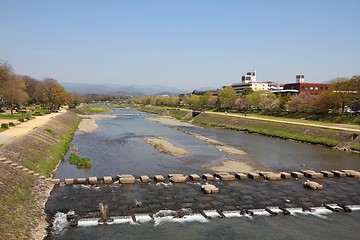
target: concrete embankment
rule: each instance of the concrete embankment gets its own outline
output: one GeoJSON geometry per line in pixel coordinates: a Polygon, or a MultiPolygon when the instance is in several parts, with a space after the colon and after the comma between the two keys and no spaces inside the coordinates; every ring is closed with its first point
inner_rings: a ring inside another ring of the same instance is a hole
{"type": "Polygon", "coordinates": [[[45,219],[44,207],[53,185],[43,178],[51,176],[52,172],[65,153],[79,122],[78,118],[75,113],[68,112],[59,115],[51,119],[45,124],[24,135],[17,137],[13,140],[0,148],[0,159],[7,159],[0,162],[0,214],[1,218],[0,227],[0,239],[42,239],[46,234],[46,227],[47,223],[45,219]],[[11,160],[11,164],[4,163],[11,160]]]}

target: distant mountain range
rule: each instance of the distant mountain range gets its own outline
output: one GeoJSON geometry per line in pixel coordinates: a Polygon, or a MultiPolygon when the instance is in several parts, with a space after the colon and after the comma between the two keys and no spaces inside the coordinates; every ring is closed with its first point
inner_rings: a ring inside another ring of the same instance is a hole
{"type": "Polygon", "coordinates": [[[193,90],[187,90],[170,87],[158,85],[145,86],[139,85],[129,85],[107,84],[94,84],[80,83],[60,82],[62,86],[64,86],[65,90],[72,93],[84,94],[89,93],[103,94],[120,95],[118,96],[130,95],[136,97],[140,97],[156,95],[165,95],[163,94],[172,95],[177,95],[183,93],[190,92],[193,90]]]}

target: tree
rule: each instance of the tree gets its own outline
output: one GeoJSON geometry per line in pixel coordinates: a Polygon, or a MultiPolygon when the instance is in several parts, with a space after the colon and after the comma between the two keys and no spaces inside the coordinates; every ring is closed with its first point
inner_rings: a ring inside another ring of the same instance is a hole
{"type": "Polygon", "coordinates": [[[255,91],[246,96],[247,104],[252,108],[257,109],[261,109],[261,104],[265,95],[265,91],[255,91]]]}
{"type": "Polygon", "coordinates": [[[5,105],[9,107],[11,112],[12,115],[13,111],[16,106],[20,106],[21,104],[25,104],[28,99],[28,95],[25,91],[25,84],[20,78],[16,78],[14,75],[12,79],[6,83],[5,87],[6,91],[3,92],[3,96],[5,103],[5,105]]]}
{"type": "Polygon", "coordinates": [[[315,102],[316,102],[317,95],[311,95],[308,93],[301,93],[299,94],[294,96],[288,101],[287,105],[287,109],[292,112],[310,112],[314,111],[315,102]]]}
{"type": "Polygon", "coordinates": [[[237,107],[240,110],[246,110],[248,106],[247,104],[246,97],[244,96],[240,96],[242,97],[237,98],[235,102],[236,109],[237,107]]]}
{"type": "Polygon", "coordinates": [[[192,108],[196,110],[197,109],[199,108],[200,104],[200,97],[198,95],[192,94],[190,96],[185,99],[185,102],[189,104],[192,108]]]}
{"type": "Polygon", "coordinates": [[[69,96],[64,89],[57,81],[57,80],[49,78],[45,78],[39,85],[37,90],[41,99],[42,102],[49,106],[50,110],[56,109],[62,105],[66,104],[67,100],[68,100],[69,96]]]}
{"type": "Polygon", "coordinates": [[[210,96],[210,97],[207,102],[207,106],[211,108],[214,108],[216,105],[218,101],[218,97],[216,96],[210,96]]]}
{"type": "Polygon", "coordinates": [[[344,114],[345,108],[346,107],[351,107],[356,104],[360,102],[360,76],[354,76],[349,80],[339,81],[332,83],[332,86],[338,100],[339,101],[342,114],[344,114]]]}
{"type": "Polygon", "coordinates": [[[11,66],[9,65],[5,62],[0,62],[0,108],[5,105],[5,103],[4,94],[6,93],[6,89],[7,85],[11,80],[14,74],[13,73],[11,66]]]}
{"type": "Polygon", "coordinates": [[[40,83],[41,85],[41,81],[38,80],[28,76],[19,76],[23,81],[25,83],[26,91],[29,97],[29,103],[32,104],[38,103],[41,96],[39,96],[39,92],[37,90],[40,83]]]}
{"type": "Polygon", "coordinates": [[[208,103],[209,98],[211,97],[211,93],[209,92],[207,92],[203,94],[200,98],[200,104],[202,107],[206,107],[208,103]]]}
{"type": "Polygon", "coordinates": [[[242,92],[242,95],[245,95],[246,96],[254,92],[254,90],[250,87],[245,88],[242,92]]]}
{"type": "Polygon", "coordinates": [[[219,103],[221,108],[228,109],[230,109],[234,107],[235,106],[235,102],[237,98],[237,96],[235,90],[231,87],[226,87],[219,93],[218,98],[218,103],[219,103]]]}

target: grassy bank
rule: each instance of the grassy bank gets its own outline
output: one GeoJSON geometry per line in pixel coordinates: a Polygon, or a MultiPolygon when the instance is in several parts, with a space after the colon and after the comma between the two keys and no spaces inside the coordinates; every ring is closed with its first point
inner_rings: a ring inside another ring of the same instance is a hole
{"type": "Polygon", "coordinates": [[[207,114],[202,114],[193,119],[193,123],[215,127],[219,127],[229,129],[259,134],[267,136],[294,140],[313,144],[317,144],[329,147],[334,147],[343,142],[350,141],[352,133],[328,129],[323,129],[289,124],[268,122],[257,120],[243,119],[226,116],[207,114]]]}
{"type": "Polygon", "coordinates": [[[80,118],[77,118],[72,124],[68,125],[68,131],[64,133],[60,132],[55,129],[47,128],[44,129],[48,134],[45,135],[52,135],[51,137],[57,140],[46,149],[33,149],[31,150],[34,155],[34,157],[23,163],[24,166],[47,177],[51,176],[55,168],[66,153],[69,149],[69,145],[78,126],[81,120],[80,118]]]}
{"type": "Polygon", "coordinates": [[[140,111],[146,112],[149,113],[157,114],[161,115],[165,115],[173,117],[179,120],[181,120],[185,118],[189,113],[190,112],[182,109],[174,108],[163,107],[155,106],[135,106],[134,108],[140,111]]]}
{"type": "MultiPolygon", "coordinates": [[[[51,190],[51,185],[36,177],[3,163],[0,163],[0,219],[0,239],[32,239],[31,231],[37,227],[40,219],[45,219],[45,214],[43,211],[43,205],[47,198],[47,192],[51,190]]],[[[0,157],[4,157],[19,164],[27,166],[33,170],[49,177],[50,174],[67,150],[70,142],[79,122],[79,118],[73,113],[67,112],[52,119],[46,124],[23,136],[17,138],[3,146],[0,147],[0,157]]]]}

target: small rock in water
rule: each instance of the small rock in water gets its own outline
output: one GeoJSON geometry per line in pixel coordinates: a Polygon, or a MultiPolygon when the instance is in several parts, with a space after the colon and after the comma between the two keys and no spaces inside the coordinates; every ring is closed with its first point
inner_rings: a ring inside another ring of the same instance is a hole
{"type": "Polygon", "coordinates": [[[289,199],[285,199],[287,200],[285,201],[289,203],[291,201],[289,199]]]}

